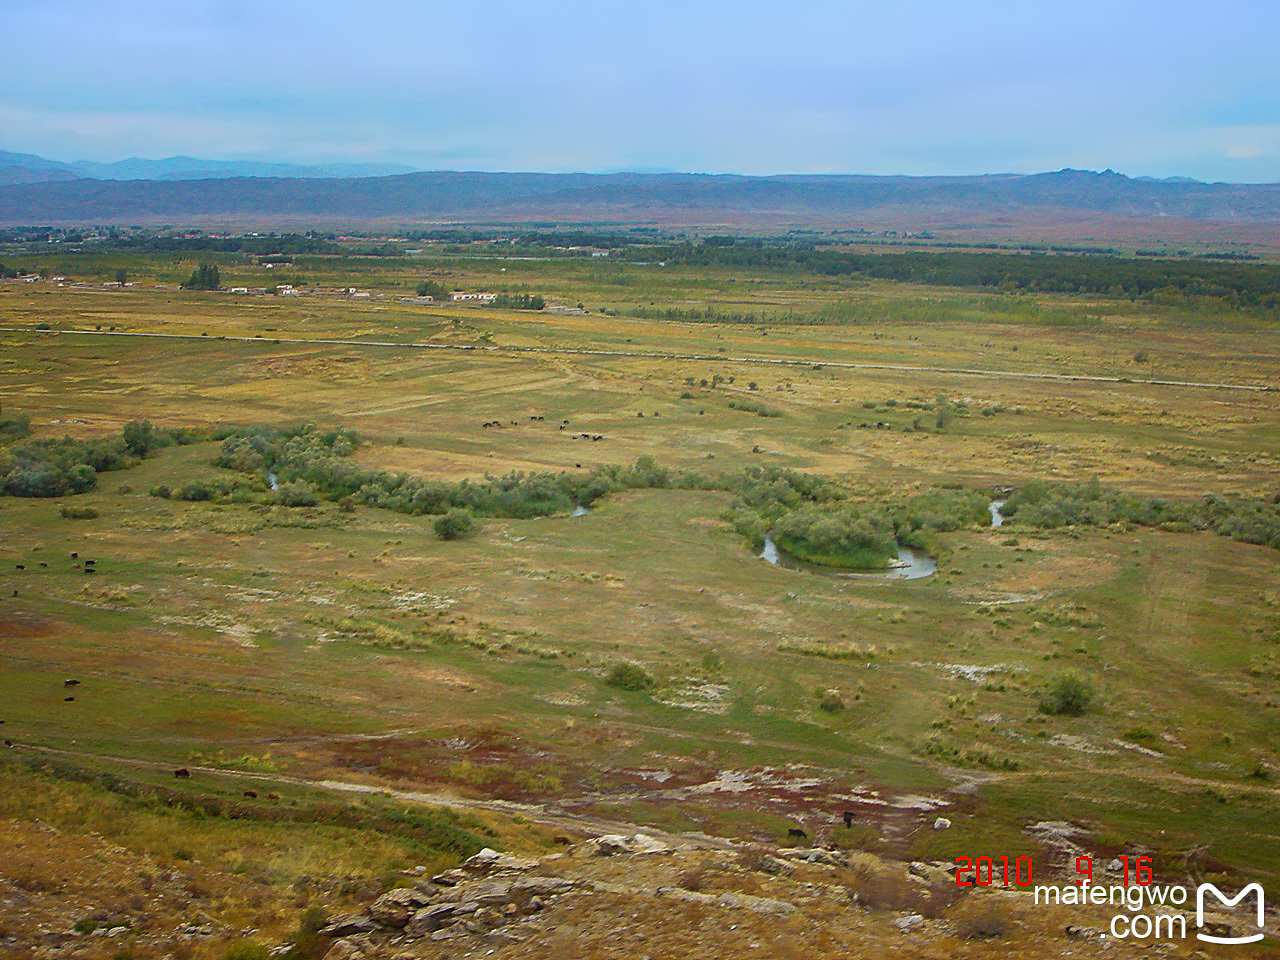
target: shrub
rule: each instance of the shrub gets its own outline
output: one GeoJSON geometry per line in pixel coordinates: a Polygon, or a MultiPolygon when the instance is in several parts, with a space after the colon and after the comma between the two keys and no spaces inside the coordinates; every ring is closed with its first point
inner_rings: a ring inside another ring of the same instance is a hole
{"type": "Polygon", "coordinates": [[[728,402],[728,407],[735,410],[754,413],[758,416],[770,418],[783,417],[783,412],[755,401],[734,399],[728,402]]]}
{"type": "Polygon", "coordinates": [[[282,505],[288,507],[310,507],[315,506],[320,502],[312,485],[304,481],[285,482],[279,485],[276,492],[277,501],[282,505]]]}
{"type": "Polygon", "coordinates": [[[62,517],[67,519],[88,520],[97,519],[99,516],[99,511],[92,507],[83,507],[67,505],[60,506],[60,513],[62,517]]]}
{"type": "Polygon", "coordinates": [[[178,499],[191,502],[199,502],[213,500],[214,491],[206,484],[201,482],[194,482],[185,485],[177,491],[178,499]]]}
{"type": "Polygon", "coordinates": [[[833,507],[815,505],[802,507],[784,516],[775,526],[773,536],[779,547],[802,560],[843,568],[876,568],[886,566],[896,554],[894,531],[891,521],[881,512],[846,503],[833,507]]]}
{"type": "Polygon", "coordinates": [[[1010,920],[994,907],[989,907],[960,920],[956,925],[957,932],[965,939],[999,939],[1007,936],[1011,928],[1010,920]]]}
{"type": "Polygon", "coordinates": [[[819,692],[818,705],[819,709],[828,713],[838,713],[846,708],[845,700],[837,690],[827,690],[819,692]]]}
{"type": "Polygon", "coordinates": [[[627,662],[614,664],[606,678],[606,683],[611,686],[631,692],[639,692],[653,687],[656,683],[655,679],[641,666],[634,663],[627,662]]]}
{"type": "Polygon", "coordinates": [[[434,531],[443,540],[456,540],[467,536],[474,532],[477,526],[476,520],[470,512],[464,509],[452,509],[438,518],[433,525],[434,531]]]}
{"type": "Polygon", "coordinates": [[[224,955],[224,960],[272,960],[268,947],[250,940],[243,940],[231,945],[224,955]]]}
{"type": "Polygon", "coordinates": [[[1040,696],[1040,711],[1052,715],[1075,716],[1081,715],[1088,709],[1094,698],[1095,693],[1092,681],[1080,673],[1073,671],[1066,671],[1050,679],[1040,696]]]}

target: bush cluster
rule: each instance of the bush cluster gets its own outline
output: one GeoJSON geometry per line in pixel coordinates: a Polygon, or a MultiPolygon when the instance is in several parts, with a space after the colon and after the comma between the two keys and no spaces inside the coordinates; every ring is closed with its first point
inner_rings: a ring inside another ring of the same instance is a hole
{"type": "Polygon", "coordinates": [[[95,488],[98,473],[128,468],[158,449],[168,445],[194,442],[200,435],[190,431],[156,429],[147,420],[136,420],[126,424],[119,436],[87,440],[69,438],[32,440],[0,450],[0,495],[45,498],[79,494],[95,488]]]}
{"type": "Polygon", "coordinates": [[[1212,531],[1239,541],[1280,548],[1280,498],[1269,500],[1211,494],[1197,499],[1179,500],[1140,496],[1104,488],[1095,480],[1087,483],[1035,481],[1025,484],[1006,500],[1001,512],[1019,525],[1051,529],[1077,525],[1100,526],[1123,523],[1182,531],[1212,531]]]}

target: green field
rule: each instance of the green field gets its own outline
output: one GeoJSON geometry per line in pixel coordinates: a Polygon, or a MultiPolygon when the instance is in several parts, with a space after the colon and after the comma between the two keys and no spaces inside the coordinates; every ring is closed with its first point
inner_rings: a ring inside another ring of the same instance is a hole
{"type": "MultiPolygon", "coordinates": [[[[63,497],[0,497],[0,678],[6,778],[32,777],[35,759],[165,785],[172,767],[222,768],[229,779],[180,785],[189,792],[237,790],[248,773],[306,805],[319,780],[444,795],[479,804],[502,799],[562,813],[776,844],[795,823],[826,840],[904,859],[1029,853],[1057,868],[1068,855],[1037,823],[1069,822],[1096,856],[1152,855],[1159,877],[1222,876],[1280,882],[1280,552],[1264,544],[1170,524],[969,524],[928,534],[938,573],[916,581],[834,577],[769,565],[734,520],[735,494],[722,479],[746,468],[784,468],[823,478],[842,500],[868,508],[952,488],[995,498],[1035,480],[1070,481],[1181,504],[1212,494],[1266,505],[1277,495],[1280,425],[1275,318],[1263,311],[938,287],[730,268],[564,260],[500,262],[442,253],[408,258],[313,258],[289,268],[323,290],[290,298],[176,290],[192,263],[133,254],[130,289],[0,281],[0,416],[28,415],[33,438],[105,438],[135,418],[200,435],[98,476],[93,490],[63,497]],[[585,516],[482,516],[473,536],[442,541],[430,516],[373,507],[360,497],[289,508],[255,475],[212,466],[227,430],[305,425],[358,432],[349,464],[453,485],[519,470],[582,477],[599,465],[655,464],[708,482],[612,491],[585,516]],[[572,313],[399,302],[422,277],[476,290],[532,290],[572,313]],[[1040,709],[1045,686],[1068,672],[1087,678],[1095,697],[1078,717],[1040,709]],[[190,502],[151,491],[239,481],[242,494],[190,502]],[[706,310],[763,317],[752,324],[657,319],[663,310],[706,310]],[[645,672],[636,690],[609,681],[628,662],[645,672]],[[327,289],[354,285],[376,295],[352,300],[327,289]],[[63,506],[93,508],[96,519],[64,517],[63,506]],[[845,833],[839,816],[852,809],[861,829],[845,833]]],[[[393,834],[352,871],[399,869],[415,863],[393,834]]],[[[51,258],[51,271],[99,281],[115,260],[51,258]]],[[[222,284],[264,286],[269,270],[228,261],[222,284]]],[[[231,863],[248,836],[220,839],[216,862],[231,863]]],[[[515,845],[550,842],[532,829],[509,834],[515,845]]]]}

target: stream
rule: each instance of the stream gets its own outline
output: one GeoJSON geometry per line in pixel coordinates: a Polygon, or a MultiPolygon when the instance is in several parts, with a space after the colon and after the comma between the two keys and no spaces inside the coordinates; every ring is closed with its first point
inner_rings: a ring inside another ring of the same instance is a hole
{"type": "Polygon", "coordinates": [[[843,579],[898,581],[922,579],[937,572],[937,563],[933,558],[899,544],[897,548],[897,560],[884,570],[861,571],[849,570],[806,562],[793,557],[780,550],[770,535],[766,535],[760,558],[771,564],[787,569],[800,570],[819,575],[843,579]]]}
{"type": "MultiPolygon", "coordinates": [[[[771,535],[766,534],[760,558],[773,565],[788,569],[800,570],[824,576],[845,579],[862,579],[892,581],[920,580],[937,572],[937,560],[900,544],[897,545],[897,561],[884,570],[864,571],[853,571],[811,563],[792,557],[778,548],[771,535]]],[[[991,528],[998,528],[1003,525],[1005,518],[1001,511],[1005,501],[995,499],[988,506],[991,517],[991,528]]]]}
{"type": "Polygon", "coordinates": [[[990,503],[988,507],[991,517],[991,528],[998,528],[1003,525],[1005,518],[1001,510],[1006,501],[1002,500],[995,500],[990,503]]]}

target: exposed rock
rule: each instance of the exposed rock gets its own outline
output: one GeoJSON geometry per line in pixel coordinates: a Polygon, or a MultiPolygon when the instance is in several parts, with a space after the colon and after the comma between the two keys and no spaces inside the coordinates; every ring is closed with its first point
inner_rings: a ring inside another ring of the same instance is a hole
{"type": "Polygon", "coordinates": [[[773,875],[787,875],[794,872],[794,866],[772,855],[765,854],[759,857],[756,863],[757,870],[773,875]]]}
{"type": "Polygon", "coordinates": [[[761,913],[788,916],[796,912],[796,907],[792,904],[776,899],[736,893],[724,892],[714,899],[718,904],[735,909],[746,909],[761,913]]]}
{"type": "Polygon", "coordinates": [[[361,914],[347,914],[333,917],[328,924],[318,932],[323,936],[334,938],[341,938],[350,936],[355,934],[371,932],[377,928],[377,924],[369,916],[361,914]]]}
{"type": "Polygon", "coordinates": [[[448,902],[425,907],[414,913],[404,928],[407,936],[414,937],[422,937],[451,924],[455,922],[463,915],[459,911],[461,904],[454,902],[448,902]]]}
{"type": "Polygon", "coordinates": [[[1095,928],[1072,925],[1068,925],[1065,929],[1065,934],[1069,937],[1080,939],[1098,939],[1103,936],[1103,931],[1095,928]]]}
{"type": "Polygon", "coordinates": [[[630,837],[622,835],[605,835],[587,842],[598,856],[611,856],[619,854],[645,854],[666,852],[670,850],[669,846],[647,835],[639,833],[630,837]]]}
{"type": "Polygon", "coordinates": [[[922,926],[924,922],[924,917],[919,914],[906,914],[897,918],[893,921],[893,925],[901,932],[905,934],[910,933],[922,926]]]}
{"type": "MultiPolygon", "coordinates": [[[[460,869],[452,869],[436,875],[431,878],[432,883],[442,886],[453,886],[470,878],[469,875],[460,869]]],[[[419,889],[423,889],[420,884],[419,889]]]]}
{"type": "Polygon", "coordinates": [[[1196,932],[1217,937],[1232,937],[1236,935],[1232,918],[1227,915],[1218,913],[1206,913],[1203,918],[1203,924],[1196,932]]]}
{"type": "Polygon", "coordinates": [[[833,851],[816,848],[794,848],[779,850],[778,855],[789,860],[802,860],[807,862],[838,866],[844,863],[843,857],[833,851]]]}
{"type": "Polygon", "coordinates": [[[566,892],[576,886],[573,881],[555,877],[527,877],[512,883],[511,894],[517,899],[555,896],[566,892]]]}
{"type": "Polygon", "coordinates": [[[950,829],[952,825],[951,820],[943,817],[939,817],[934,820],[933,829],[938,830],[943,830],[950,829]]]}
{"type": "Polygon", "coordinates": [[[377,922],[383,925],[402,928],[416,911],[430,902],[430,895],[414,888],[398,888],[379,897],[369,909],[370,916],[377,922]]]}
{"type": "Polygon", "coordinates": [[[459,887],[454,892],[458,898],[478,905],[483,907],[488,906],[500,905],[508,901],[512,897],[513,881],[489,880],[470,883],[459,887]]]}
{"type": "Polygon", "coordinates": [[[538,865],[537,859],[518,858],[500,853],[490,848],[485,848],[459,865],[459,870],[471,873],[488,873],[509,870],[528,870],[538,865]]]}
{"type": "Polygon", "coordinates": [[[335,940],[324,956],[324,960],[363,960],[368,954],[369,942],[361,936],[335,940]]]}

